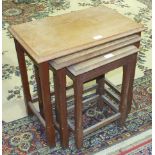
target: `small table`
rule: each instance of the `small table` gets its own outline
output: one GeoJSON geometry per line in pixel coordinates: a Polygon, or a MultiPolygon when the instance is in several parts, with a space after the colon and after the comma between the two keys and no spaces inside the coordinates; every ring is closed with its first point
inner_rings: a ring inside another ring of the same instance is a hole
{"type": "MultiPolygon", "coordinates": [[[[21,76],[26,107],[29,115],[33,114],[34,112],[45,127],[48,143],[51,147],[55,145],[55,131],[54,124],[52,116],[52,105],[50,99],[49,74],[49,61],[70,54],[89,48],[109,42],[123,37],[129,36],[133,34],[139,34],[143,30],[143,26],[133,21],[113,10],[103,6],[101,7],[96,7],[65,14],[53,17],[47,17],[43,19],[17,25],[11,26],[10,31],[15,39],[15,43],[21,76]],[[32,105],[32,99],[30,93],[28,81],[27,71],[26,69],[24,53],[25,53],[31,58],[34,63],[35,67],[36,78],[40,85],[38,88],[38,93],[40,93],[39,100],[40,113],[44,116],[43,117],[37,112],[34,109],[32,105]]],[[[63,146],[67,146],[68,136],[67,119],[61,118],[59,119],[63,119],[64,123],[60,124],[61,138],[63,146]]],[[[63,99],[65,96],[63,92],[57,92],[61,108],[62,110],[66,105],[62,103],[63,99]]],[[[60,79],[59,83],[65,91],[64,78],[64,72],[59,74],[60,79]]],[[[68,115],[65,112],[66,117],[68,115]]]]}

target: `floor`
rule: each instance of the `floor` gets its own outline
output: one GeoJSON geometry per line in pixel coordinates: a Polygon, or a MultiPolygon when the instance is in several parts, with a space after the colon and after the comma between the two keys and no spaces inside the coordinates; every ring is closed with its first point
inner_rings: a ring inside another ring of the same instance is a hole
{"type": "MultiPolygon", "coordinates": [[[[13,39],[7,29],[10,25],[15,24],[21,23],[42,18],[46,16],[53,16],[77,10],[84,9],[88,7],[101,5],[105,5],[113,9],[114,9],[128,17],[138,22],[141,22],[147,29],[142,33],[141,52],[139,55],[139,57],[137,65],[135,78],[143,76],[145,70],[152,68],[151,63],[152,65],[151,54],[151,15],[150,2],[148,6],[146,0],[144,4],[142,0],[127,0],[129,1],[121,0],[123,1],[117,0],[95,0],[97,1],[91,0],[72,0],[74,1],[64,0],[60,5],[53,7],[50,5],[49,1],[40,0],[31,0],[26,3],[15,3],[11,0],[3,0],[3,19],[2,44],[3,48],[2,57],[3,70],[2,77],[2,90],[3,94],[2,103],[2,117],[3,121],[8,122],[24,117],[26,114],[20,78],[20,73],[18,67],[17,59],[14,44],[13,39]]],[[[35,96],[36,88],[33,72],[32,63],[27,57],[27,64],[29,76],[29,79],[32,95],[33,93],[35,96]]],[[[121,75],[122,71],[121,68],[107,74],[106,76],[117,85],[121,83],[121,75]]],[[[51,90],[53,90],[52,77],[52,72],[51,75],[51,90]]],[[[67,80],[68,85],[72,81],[67,80]]]]}

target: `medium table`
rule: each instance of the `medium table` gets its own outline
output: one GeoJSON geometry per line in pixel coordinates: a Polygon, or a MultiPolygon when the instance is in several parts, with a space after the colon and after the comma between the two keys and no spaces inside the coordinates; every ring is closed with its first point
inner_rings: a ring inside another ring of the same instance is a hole
{"type": "MultiPolygon", "coordinates": [[[[55,134],[54,121],[52,117],[52,106],[50,98],[49,73],[49,61],[54,59],[68,55],[79,51],[97,46],[120,38],[129,36],[135,34],[141,35],[139,33],[143,30],[143,26],[122,15],[115,11],[104,6],[100,7],[90,8],[61,15],[53,17],[47,17],[43,19],[21,24],[17,25],[11,26],[10,31],[14,38],[21,75],[21,77],[26,107],[27,107],[27,113],[30,115],[34,113],[36,114],[41,122],[45,126],[48,144],[51,146],[55,146],[55,134]],[[30,92],[27,73],[24,54],[26,53],[34,63],[37,83],[41,83],[38,87],[39,100],[40,113],[36,112],[32,104],[32,100],[30,92]]],[[[67,147],[68,142],[67,113],[64,111],[63,116],[66,118],[60,117],[60,126],[62,145],[67,147]]],[[[62,103],[62,102],[65,97],[64,92],[59,90],[56,92],[60,107],[60,109],[64,109],[66,105],[62,103]]],[[[61,72],[57,75],[60,79],[58,82],[62,89],[65,90],[64,77],[65,73],[61,72]]]]}

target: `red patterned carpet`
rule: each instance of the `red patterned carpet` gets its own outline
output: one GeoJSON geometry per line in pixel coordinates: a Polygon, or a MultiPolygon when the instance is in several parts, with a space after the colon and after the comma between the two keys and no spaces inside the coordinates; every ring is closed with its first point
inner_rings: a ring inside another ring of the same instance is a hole
{"type": "Polygon", "coordinates": [[[152,139],[147,139],[149,140],[143,140],[145,141],[141,142],[140,143],[130,147],[130,148],[119,151],[121,152],[116,155],[152,155],[152,139]]]}

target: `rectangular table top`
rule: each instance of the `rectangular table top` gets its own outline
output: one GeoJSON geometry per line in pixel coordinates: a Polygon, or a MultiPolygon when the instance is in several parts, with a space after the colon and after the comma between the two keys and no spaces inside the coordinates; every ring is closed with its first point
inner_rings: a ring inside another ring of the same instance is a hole
{"type": "Polygon", "coordinates": [[[140,32],[144,29],[142,25],[137,23],[115,11],[104,6],[100,7],[94,7],[83,10],[76,11],[69,13],[57,16],[51,17],[47,17],[43,19],[12,26],[9,30],[14,37],[25,49],[32,58],[38,63],[44,62],[50,60],[85,49],[91,47],[126,36],[136,33],[140,32]]]}

